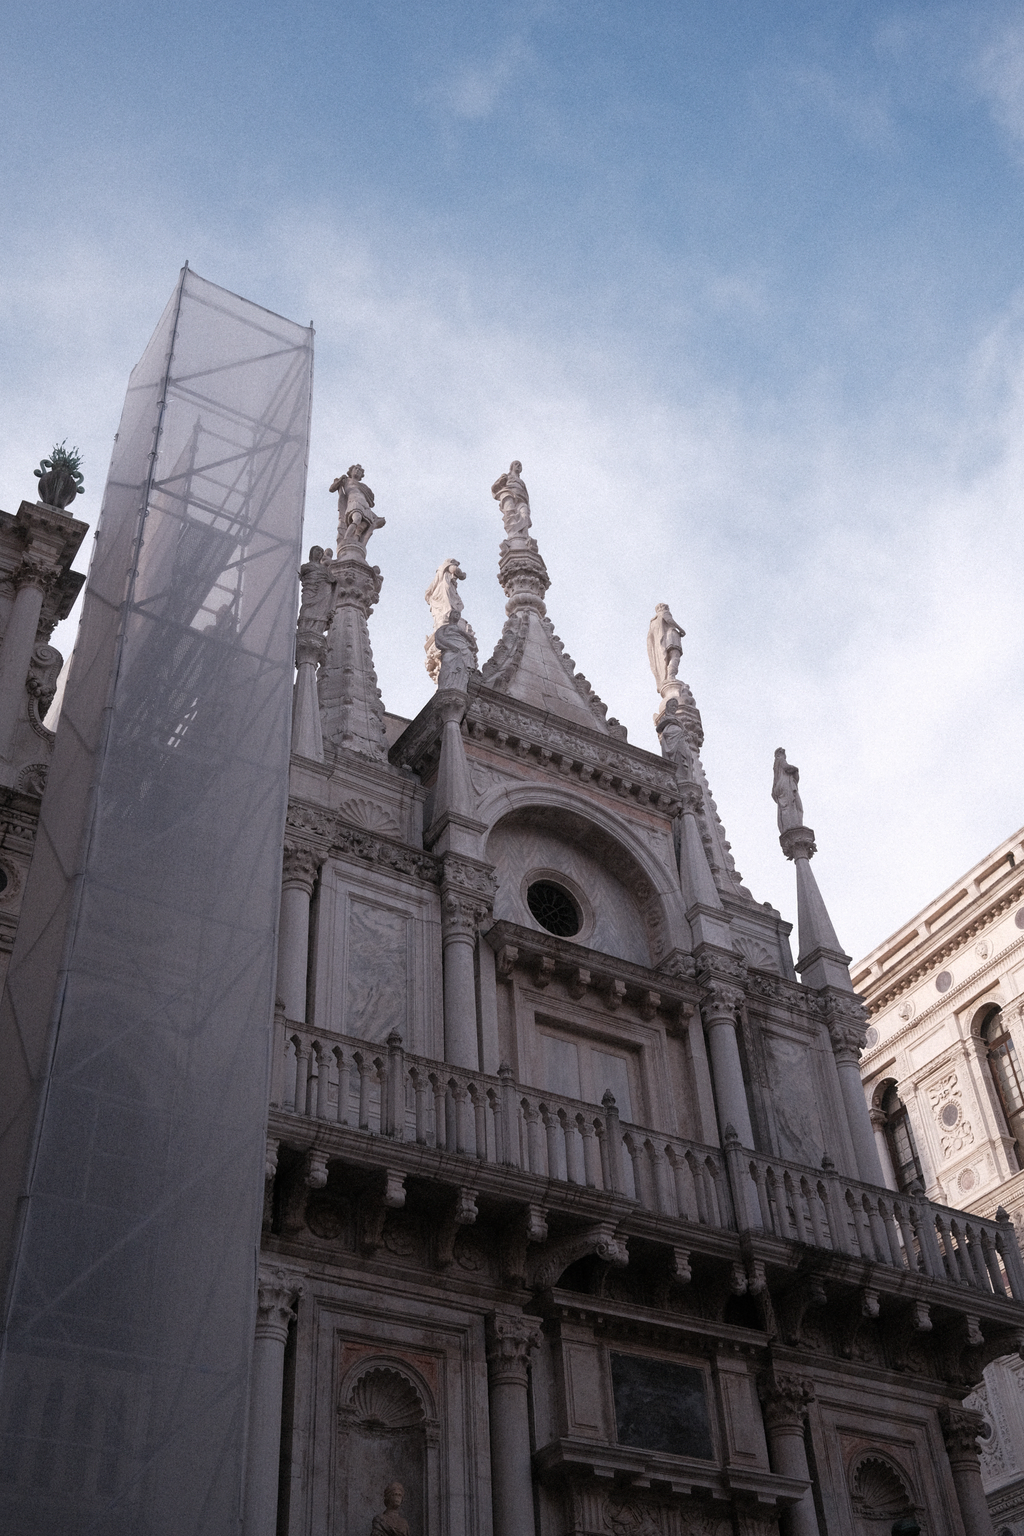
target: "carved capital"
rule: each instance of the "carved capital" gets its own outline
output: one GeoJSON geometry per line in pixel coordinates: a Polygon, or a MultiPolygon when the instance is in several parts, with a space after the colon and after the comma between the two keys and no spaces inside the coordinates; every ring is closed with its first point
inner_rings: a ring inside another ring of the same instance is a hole
{"type": "Polygon", "coordinates": [[[465,941],[475,942],[477,932],[490,915],[491,910],[490,903],[462,891],[450,888],[442,891],[441,902],[442,930],[442,942],[465,941]]]}
{"type": "Polygon", "coordinates": [[[779,839],[780,845],[787,859],[792,860],[803,858],[810,859],[817,852],[813,829],[800,826],[788,828],[782,832],[779,839]]]}
{"type": "Polygon", "coordinates": [[[58,574],[48,563],[32,555],[25,555],[13,579],[15,587],[19,592],[22,588],[34,588],[44,593],[51,589],[58,574]]]}
{"type": "Polygon", "coordinates": [[[701,815],[704,811],[704,800],[701,788],[695,782],[684,780],[679,785],[679,803],[683,814],[701,815]]]}
{"type": "Polygon", "coordinates": [[[296,666],[308,664],[319,665],[326,658],[328,647],[327,637],[318,629],[305,628],[300,625],[296,634],[295,650],[296,666]]]}
{"type": "Polygon", "coordinates": [[[283,888],[296,887],[302,889],[311,897],[319,870],[325,859],[325,854],[312,846],[292,840],[286,840],[284,847],[283,888]]]}
{"type": "Polygon", "coordinates": [[[335,607],[356,607],[367,620],[379,598],[382,582],[382,577],[379,567],[369,565],[361,551],[357,552],[346,548],[330,566],[330,573],[335,586],[335,607]]]}
{"type": "Polygon", "coordinates": [[[302,1296],[305,1287],[284,1270],[261,1270],[259,1274],[256,1334],[257,1339],[272,1339],[283,1346],[287,1339],[288,1327],[295,1316],[294,1305],[302,1296]]]}
{"type": "Polygon", "coordinates": [[[814,1397],[813,1384],[808,1380],[771,1371],[762,1376],[758,1383],[759,1395],[762,1403],[765,1426],[768,1432],[779,1429],[802,1429],[807,1403],[814,1397]]]}
{"type": "Polygon", "coordinates": [[[726,1023],[735,1023],[736,1012],[743,1000],[744,994],[742,989],[723,981],[711,978],[702,990],[701,1003],[701,1012],[705,1022],[709,1026],[726,1023]]]}
{"type": "Polygon", "coordinates": [[[836,1059],[840,1062],[858,1064],[866,1036],[867,1024],[866,1010],[855,997],[847,998],[828,997],[825,1004],[825,1020],[836,1059]]]}
{"type": "Polygon", "coordinates": [[[539,1345],[542,1331],[538,1323],[519,1314],[495,1312],[486,1319],[486,1350],[491,1386],[512,1384],[526,1388],[529,1353],[539,1345]]]}
{"type": "Polygon", "coordinates": [[[497,890],[497,880],[492,866],[455,853],[446,853],[442,858],[442,873],[443,889],[457,889],[464,894],[481,899],[490,904],[497,890]]]}
{"type": "Polygon", "coordinates": [[[510,617],[530,607],[542,615],[545,611],[544,595],[550,584],[550,579],[536,543],[532,538],[523,542],[506,540],[500,545],[499,581],[507,596],[506,612],[510,617]]]}
{"type": "Polygon", "coordinates": [[[980,1467],[980,1452],[977,1441],[985,1422],[983,1415],[973,1410],[953,1405],[945,1405],[938,1411],[946,1448],[951,1462],[955,1466],[980,1467]]]}

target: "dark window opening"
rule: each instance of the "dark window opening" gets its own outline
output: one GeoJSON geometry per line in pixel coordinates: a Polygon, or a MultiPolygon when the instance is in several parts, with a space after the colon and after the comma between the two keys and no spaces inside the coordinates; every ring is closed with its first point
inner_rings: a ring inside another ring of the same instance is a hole
{"type": "Polygon", "coordinates": [[[1019,1058],[999,1007],[994,1005],[982,1022],[980,1035],[987,1048],[987,1056],[992,1078],[1004,1115],[1009,1133],[1016,1142],[1018,1164],[1021,1159],[1021,1147],[1024,1140],[1024,1085],[1019,1058]]]}
{"type": "Polygon", "coordinates": [[[891,1084],[884,1095],[881,1106],[886,1118],[885,1132],[897,1185],[900,1191],[905,1191],[922,1179],[922,1171],[917,1155],[907,1110],[900,1098],[896,1084],[891,1084]]]}
{"type": "Polygon", "coordinates": [[[531,884],[527,892],[527,902],[531,913],[540,926],[556,936],[569,937],[578,933],[582,925],[580,912],[575,901],[563,888],[549,881],[538,881],[531,884]]]}

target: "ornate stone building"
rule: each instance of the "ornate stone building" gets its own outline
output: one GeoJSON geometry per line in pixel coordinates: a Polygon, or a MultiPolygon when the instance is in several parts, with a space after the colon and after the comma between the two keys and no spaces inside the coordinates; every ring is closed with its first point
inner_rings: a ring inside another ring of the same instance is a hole
{"type": "MultiPolygon", "coordinates": [[[[1024,856],[1024,828],[1014,834],[852,968],[854,984],[867,1001],[870,1021],[861,1068],[886,1180],[892,1190],[924,1189],[929,1198],[989,1218],[1003,1207],[1020,1233],[1024,1218],[1024,856]]],[[[982,1473],[994,1522],[999,1532],[1024,1532],[1024,1365],[1016,1353],[991,1364],[966,1404],[982,1415],[982,1473]]]]}
{"type": "MultiPolygon", "coordinates": [[[[891,1188],[859,1077],[865,1016],[816,883],[796,770],[777,752],[773,792],[783,854],[794,863],[800,933],[795,965],[788,922],[744,887],[701,764],[702,717],[680,673],[683,630],[659,603],[646,638],[660,755],[632,745],[563,648],[546,610],[549,581],[518,461],[491,487],[507,624],[483,666],[449,558],[429,584],[426,665],[436,691],[414,721],[386,713],[373,670],[370,625],[391,535],[357,464],[339,478],[338,552],[311,549],[294,599],[313,337],[185,272],[133,380],[115,454],[48,786],[5,780],[17,851],[37,841],[25,885],[6,900],[18,930],[0,1013],[0,1250],[8,1280],[0,1397],[0,1509],[13,1536],[225,1536],[884,1536],[902,1518],[933,1536],[991,1534],[976,1439],[985,1417],[962,1402],[1022,1339],[1024,1270],[1011,1220],[950,1186],[891,1188]],[[286,725],[295,662],[290,761],[286,725]]],[[[0,616],[0,722],[43,763],[33,656],[42,611],[17,592],[26,541],[11,519],[0,525],[0,556],[14,579],[0,616]]],[[[28,506],[18,527],[59,530],[50,553],[58,606],[72,595],[64,557],[83,528],[59,509],[28,506]]],[[[990,1143],[1005,1178],[1013,1136],[990,1143]]]]}

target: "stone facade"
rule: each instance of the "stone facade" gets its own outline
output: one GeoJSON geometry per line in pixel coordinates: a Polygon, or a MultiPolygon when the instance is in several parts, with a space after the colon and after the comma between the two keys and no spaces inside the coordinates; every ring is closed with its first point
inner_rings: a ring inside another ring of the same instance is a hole
{"type": "Polygon", "coordinates": [[[446,558],[428,590],[427,669],[439,688],[415,721],[385,715],[373,671],[367,620],[382,577],[340,529],[339,561],[314,549],[303,591],[334,583],[332,600],[304,606],[299,658],[315,658],[319,680],[298,686],[284,887],[263,1257],[277,1358],[259,1414],[255,1465],[282,1468],[278,1502],[254,1494],[247,1536],[408,1530],[415,1536],[550,1536],[880,1533],[911,1513],[935,1536],[978,1532],[978,1455],[963,1402],[991,1358],[1017,1346],[1024,1278],[1011,1226],[990,1213],[970,1221],[886,1190],[857,1070],[865,1019],[808,861],[815,850],[789,764],[780,782],[780,840],[798,875],[800,958],[794,966],[787,923],[743,886],[699,758],[703,735],[697,703],[678,675],[683,632],[661,604],[648,637],[662,756],[632,746],[559,642],[545,608],[548,583],[519,462],[493,488],[506,525],[498,566],[509,618],[494,655],[477,671],[476,642],[456,590],[460,563],[446,558]]]}
{"type": "MultiPolygon", "coordinates": [[[[1004,1208],[1020,1234],[1024,1221],[1024,1148],[1016,1085],[1024,1048],[1024,829],[1015,833],[853,968],[853,981],[868,1003],[870,1023],[861,1069],[888,1184],[894,1189],[918,1183],[932,1200],[989,1218],[1004,1208]]],[[[1000,1532],[1024,1533],[1024,1365],[1015,1353],[991,1364],[965,1404],[981,1415],[982,1475],[993,1520],[1000,1532]]]]}

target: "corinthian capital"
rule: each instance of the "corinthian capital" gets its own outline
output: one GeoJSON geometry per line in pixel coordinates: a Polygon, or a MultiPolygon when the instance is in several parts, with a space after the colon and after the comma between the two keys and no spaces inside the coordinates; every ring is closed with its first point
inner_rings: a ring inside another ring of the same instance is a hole
{"type": "Polygon", "coordinates": [[[712,1024],[735,1021],[736,1012],[744,997],[743,989],[716,978],[710,978],[702,988],[700,1008],[705,1023],[712,1024]]]}
{"type": "Polygon", "coordinates": [[[984,1416],[976,1411],[953,1405],[947,1405],[940,1408],[939,1413],[946,1449],[951,1461],[977,1466],[980,1461],[980,1451],[977,1443],[978,1437],[985,1425],[984,1416]]]}
{"type": "Polygon", "coordinates": [[[25,555],[14,577],[15,588],[19,590],[24,587],[33,587],[45,593],[52,587],[56,574],[51,565],[35,556],[25,555]]]}
{"type": "Polygon", "coordinates": [[[773,1371],[764,1375],[757,1385],[763,1408],[764,1423],[769,1431],[776,1428],[802,1428],[807,1403],[814,1395],[812,1383],[808,1380],[792,1376],[777,1374],[773,1371]]]}
{"type": "Polygon", "coordinates": [[[325,853],[307,844],[289,840],[284,844],[284,858],[283,881],[284,887],[298,887],[306,891],[308,895],[312,894],[318,872],[324,861],[325,853]]]}
{"type": "Polygon", "coordinates": [[[273,1338],[283,1345],[287,1338],[288,1327],[295,1315],[294,1306],[303,1293],[303,1286],[285,1270],[261,1270],[259,1274],[256,1334],[258,1338],[273,1338]]]}
{"type": "Polygon", "coordinates": [[[810,859],[817,850],[813,830],[802,826],[796,826],[785,829],[780,835],[780,844],[787,859],[794,860],[801,858],[810,859]]]}
{"type": "Polygon", "coordinates": [[[486,1351],[491,1385],[517,1384],[525,1387],[527,1383],[527,1369],[529,1353],[540,1343],[541,1329],[538,1323],[521,1315],[496,1312],[488,1317],[486,1323],[486,1351]]]}
{"type": "Polygon", "coordinates": [[[296,666],[311,663],[317,665],[323,661],[327,653],[328,641],[326,637],[320,630],[304,628],[300,625],[297,631],[295,646],[296,666]]]}
{"type": "Polygon", "coordinates": [[[828,997],[825,1007],[825,1018],[834,1053],[838,1061],[858,1063],[865,1039],[867,1026],[865,1009],[855,997],[846,998],[828,997]]]}
{"type": "Polygon", "coordinates": [[[491,902],[471,893],[457,889],[450,888],[441,890],[442,940],[465,937],[474,940],[480,927],[491,914],[491,902]]]}

